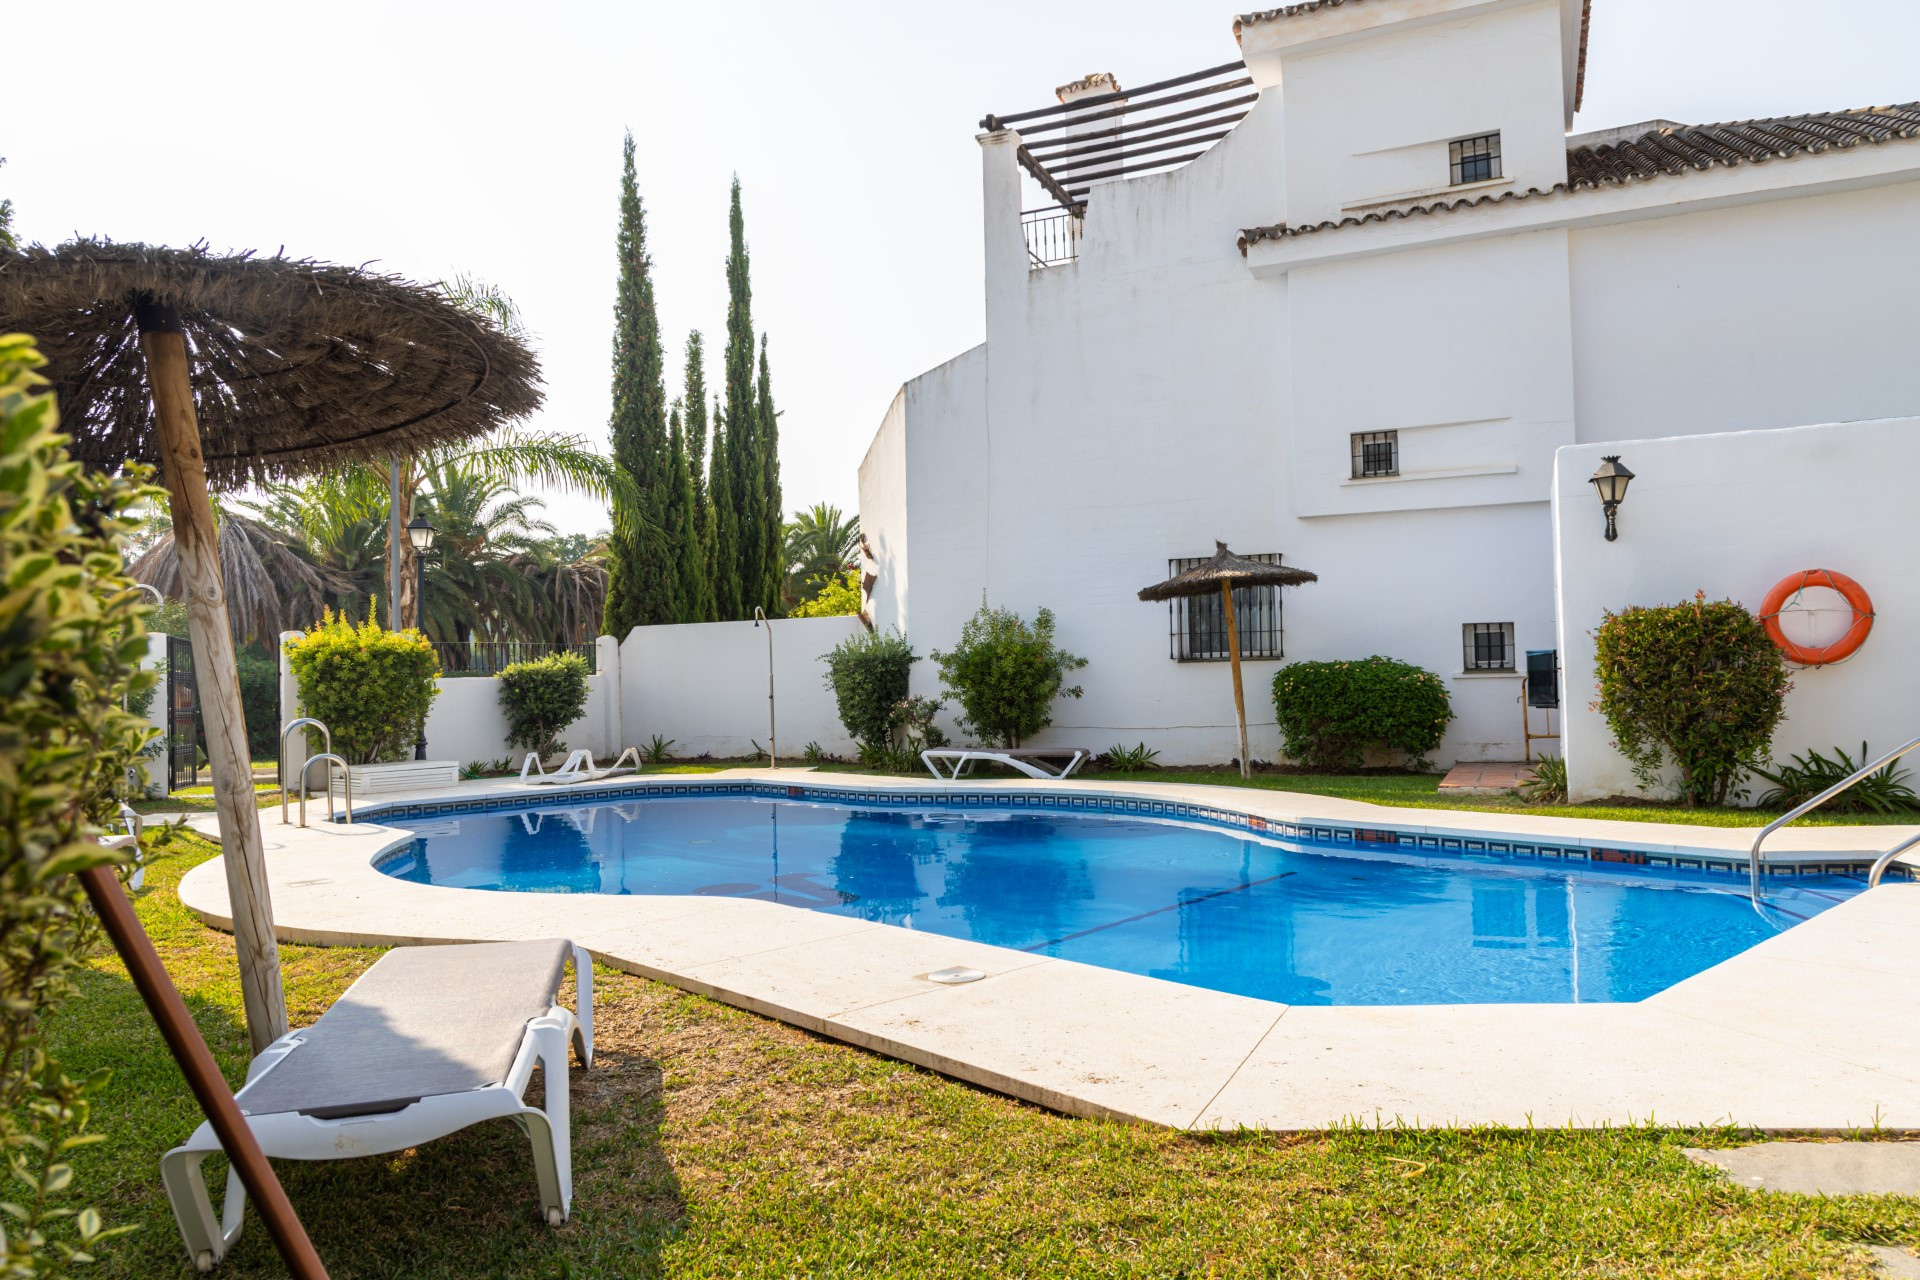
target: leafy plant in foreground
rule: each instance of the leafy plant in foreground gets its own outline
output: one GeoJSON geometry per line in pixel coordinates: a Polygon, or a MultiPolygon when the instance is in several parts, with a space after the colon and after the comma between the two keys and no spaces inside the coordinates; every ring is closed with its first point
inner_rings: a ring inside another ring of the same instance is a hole
{"type": "Polygon", "coordinates": [[[23,335],[0,335],[0,678],[0,1148],[9,1174],[0,1239],[0,1271],[8,1276],[63,1277],[92,1260],[94,1247],[128,1228],[105,1228],[97,1209],[73,1206],[71,1152],[100,1139],[88,1129],[93,1101],[110,1079],[105,1067],[75,1081],[46,1050],[46,1015],[74,994],[73,976],[97,947],[99,933],[74,873],[122,858],[96,841],[116,813],[118,795],[152,730],[125,705],[151,691],[155,677],[138,669],[146,650],[145,609],[124,570],[122,552],[138,523],[129,513],[160,496],[137,465],[118,477],[89,474],[65,452],[52,397],[39,393],[41,356],[23,335]]]}
{"type": "Polygon", "coordinates": [[[1376,655],[1365,659],[1294,663],[1279,670],[1271,687],[1285,752],[1314,772],[1347,773],[1364,765],[1367,749],[1402,751],[1417,768],[1440,744],[1453,715],[1447,690],[1439,676],[1418,666],[1376,655]]]}
{"type": "Polygon", "coordinates": [[[1730,600],[1708,602],[1700,591],[1690,603],[1609,611],[1594,634],[1598,696],[1593,706],[1606,717],[1617,748],[1645,787],[1655,786],[1668,759],[1678,771],[1678,797],[1688,806],[1725,803],[1743,774],[1766,762],[1772,734],[1784,715],[1784,696],[1791,687],[1785,662],[1760,622],[1744,606],[1730,600]]]}
{"type": "Polygon", "coordinates": [[[655,733],[641,751],[645,763],[656,766],[666,763],[671,757],[671,750],[676,740],[666,738],[659,733],[655,733]]]}
{"type": "Polygon", "coordinates": [[[1081,698],[1083,689],[1064,685],[1066,673],[1086,667],[1088,661],[1054,645],[1055,618],[1051,610],[1040,608],[1031,624],[1012,611],[983,606],[964,626],[959,642],[950,651],[931,653],[945,683],[962,707],[962,726],[992,744],[1014,747],[1051,724],[1051,706],[1057,697],[1081,698]]]}
{"type": "MultiPolygon", "coordinates": [[[[1834,748],[1832,760],[1816,750],[1790,757],[1791,762],[1773,771],[1756,766],[1750,771],[1775,785],[1757,799],[1760,808],[1793,809],[1858,771],[1872,757],[1864,740],[1857,762],[1841,748],[1834,748]]],[[[1908,783],[1910,773],[1895,761],[1861,779],[1847,790],[1827,801],[1821,808],[1836,812],[1892,814],[1920,809],[1920,798],[1908,783]]]]}
{"type": "Polygon", "coordinates": [[[538,753],[543,758],[560,750],[559,735],[585,713],[588,697],[588,670],[584,657],[575,653],[558,653],[534,660],[511,664],[499,672],[499,702],[508,719],[508,745],[538,753]]]}

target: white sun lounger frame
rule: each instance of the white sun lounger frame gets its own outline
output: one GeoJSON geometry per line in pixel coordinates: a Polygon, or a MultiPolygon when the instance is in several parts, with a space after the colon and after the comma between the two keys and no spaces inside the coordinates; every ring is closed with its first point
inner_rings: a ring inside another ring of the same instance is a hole
{"type": "Polygon", "coordinates": [[[1067,779],[1094,755],[1086,748],[1062,748],[1054,749],[931,748],[922,751],[921,759],[937,779],[959,780],[974,764],[982,761],[1003,764],[1031,778],[1042,780],[1067,779]],[[1065,766],[1055,771],[1048,769],[1043,759],[1071,756],[1065,766]],[[950,772],[943,773],[940,767],[943,762],[950,772]]]}
{"type": "MultiPolygon", "coordinates": [[[[326,1120],[290,1111],[246,1118],[268,1158],[326,1160],[376,1155],[413,1148],[489,1119],[509,1118],[529,1137],[543,1217],[552,1226],[567,1221],[571,1205],[571,1130],[567,1049],[570,1040],[582,1066],[592,1066],[592,957],[578,945],[569,943],[576,972],[579,1015],[556,1003],[546,1013],[530,1019],[514,1062],[502,1083],[460,1093],[425,1097],[394,1112],[326,1120]],[[535,1064],[544,1067],[544,1108],[528,1107],[522,1101],[535,1064]]],[[[230,1168],[220,1213],[216,1218],[201,1165],[222,1148],[209,1123],[203,1122],[186,1142],[162,1157],[162,1179],[189,1255],[197,1271],[209,1272],[232,1247],[244,1226],[245,1190],[230,1168]]],[[[303,1044],[303,1031],[293,1030],[274,1042],[249,1064],[247,1084],[267,1074],[303,1044]]]]}
{"type": "Polygon", "coordinates": [[[639,773],[643,765],[637,747],[626,748],[612,765],[604,768],[597,768],[591,751],[583,748],[572,751],[562,765],[551,773],[544,771],[537,753],[529,752],[525,757],[519,779],[522,783],[545,785],[567,785],[600,779],[622,773],[639,773]],[[631,756],[632,766],[626,765],[631,756]]]}

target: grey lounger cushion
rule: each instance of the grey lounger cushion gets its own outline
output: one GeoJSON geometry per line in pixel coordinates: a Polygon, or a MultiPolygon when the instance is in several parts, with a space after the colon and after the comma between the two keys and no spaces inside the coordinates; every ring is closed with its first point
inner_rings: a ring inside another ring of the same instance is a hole
{"type": "Polygon", "coordinates": [[[390,1112],[426,1097],[453,1094],[500,1083],[509,1072],[524,1037],[526,1022],[550,1010],[571,951],[569,942],[557,940],[395,948],[361,976],[326,1014],[303,1033],[306,1041],[237,1096],[242,1112],[256,1116],[292,1111],[325,1118],[390,1112]]]}

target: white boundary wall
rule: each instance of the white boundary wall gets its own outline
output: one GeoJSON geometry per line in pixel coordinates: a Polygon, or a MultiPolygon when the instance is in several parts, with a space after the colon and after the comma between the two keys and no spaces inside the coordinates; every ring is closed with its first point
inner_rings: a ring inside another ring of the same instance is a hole
{"type": "MultiPolygon", "coordinates": [[[[768,745],[768,633],[748,621],[635,628],[623,644],[605,635],[597,639],[597,674],[590,676],[587,713],[560,736],[566,748],[586,748],[605,761],[629,746],[643,746],[655,733],[674,742],[673,756],[742,757],[768,745]]],[[[849,757],[857,750],[841,725],[820,657],[862,628],[856,617],[772,620],[776,711],[781,758],[797,759],[807,742],[817,742],[830,754],[849,757]]],[[[443,677],[426,723],[429,758],[467,763],[519,758],[524,754],[506,745],[506,720],[499,704],[498,680],[488,677],[443,677]]],[[[296,686],[282,656],[282,726],[299,714],[296,686]]],[[[295,743],[289,757],[302,754],[295,743]]]]}
{"type": "MultiPolygon", "coordinates": [[[[674,741],[674,757],[741,757],[768,745],[768,632],[749,621],[636,627],[620,646],[621,712],[627,745],[644,745],[655,734],[674,741]]],[[[807,742],[818,742],[827,753],[850,758],[857,750],[839,721],[833,695],[825,685],[822,655],[863,629],[857,616],[772,620],[774,692],[779,753],[782,759],[797,760],[807,742]]]]}
{"type": "MultiPolygon", "coordinates": [[[[1911,660],[1920,630],[1920,546],[1911,524],[1912,477],[1920,472],[1920,417],[1700,436],[1573,446],[1557,453],[1554,503],[1558,620],[1562,644],[1565,751],[1573,800],[1640,792],[1629,765],[1612,746],[1605,720],[1591,705],[1596,695],[1593,632],[1607,609],[1683,602],[1702,589],[1710,599],[1732,598],[1756,611],[1780,578],[1807,568],[1833,568],[1857,580],[1872,597],[1877,619],[1863,649],[1845,663],[1796,671],[1773,749],[1776,761],[1812,749],[1890,749],[1920,734],[1920,668],[1911,660]],[[1619,540],[1606,543],[1600,506],[1588,480],[1604,453],[1617,453],[1636,476],[1618,513],[1619,540]]],[[[1830,643],[1850,625],[1851,613],[1834,612],[1782,624],[1801,643],[1830,643]]],[[[1803,603],[1815,609],[1844,604],[1836,593],[1809,590],[1803,603]]]]}

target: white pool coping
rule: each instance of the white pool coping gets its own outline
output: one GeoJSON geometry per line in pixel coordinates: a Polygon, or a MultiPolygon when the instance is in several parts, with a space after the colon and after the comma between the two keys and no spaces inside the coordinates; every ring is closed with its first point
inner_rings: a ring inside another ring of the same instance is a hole
{"type": "MultiPolygon", "coordinates": [[[[276,931],[285,942],[380,945],[570,936],[607,964],[1066,1113],[1116,1117],[1184,1129],[1315,1130],[1338,1124],[1559,1126],[1738,1124],[1771,1131],[1920,1130],[1920,882],[1888,882],[1637,1004],[1291,1006],[780,904],[726,897],[565,895],[458,889],[401,882],[374,869],[376,859],[411,839],[398,822],[280,826],[278,810],[262,811],[276,931]],[[983,970],[983,981],[946,987],[924,975],[953,965],[983,970]]],[[[653,775],[646,783],[669,788],[718,781],[767,781],[815,788],[936,794],[1067,790],[1207,804],[1280,822],[1327,822],[1509,840],[1529,838],[1626,849],[1744,854],[1753,831],[1384,807],[1305,794],[1149,783],[987,781],[952,784],[794,770],[731,770],[711,775],[653,775]]],[[[1913,827],[1788,828],[1776,837],[1780,859],[1870,858],[1913,827]]],[[[231,927],[223,867],[217,858],[192,869],[179,887],[182,901],[209,925],[231,927]]],[[[383,800],[558,798],[555,788],[493,782],[383,800]]]]}

